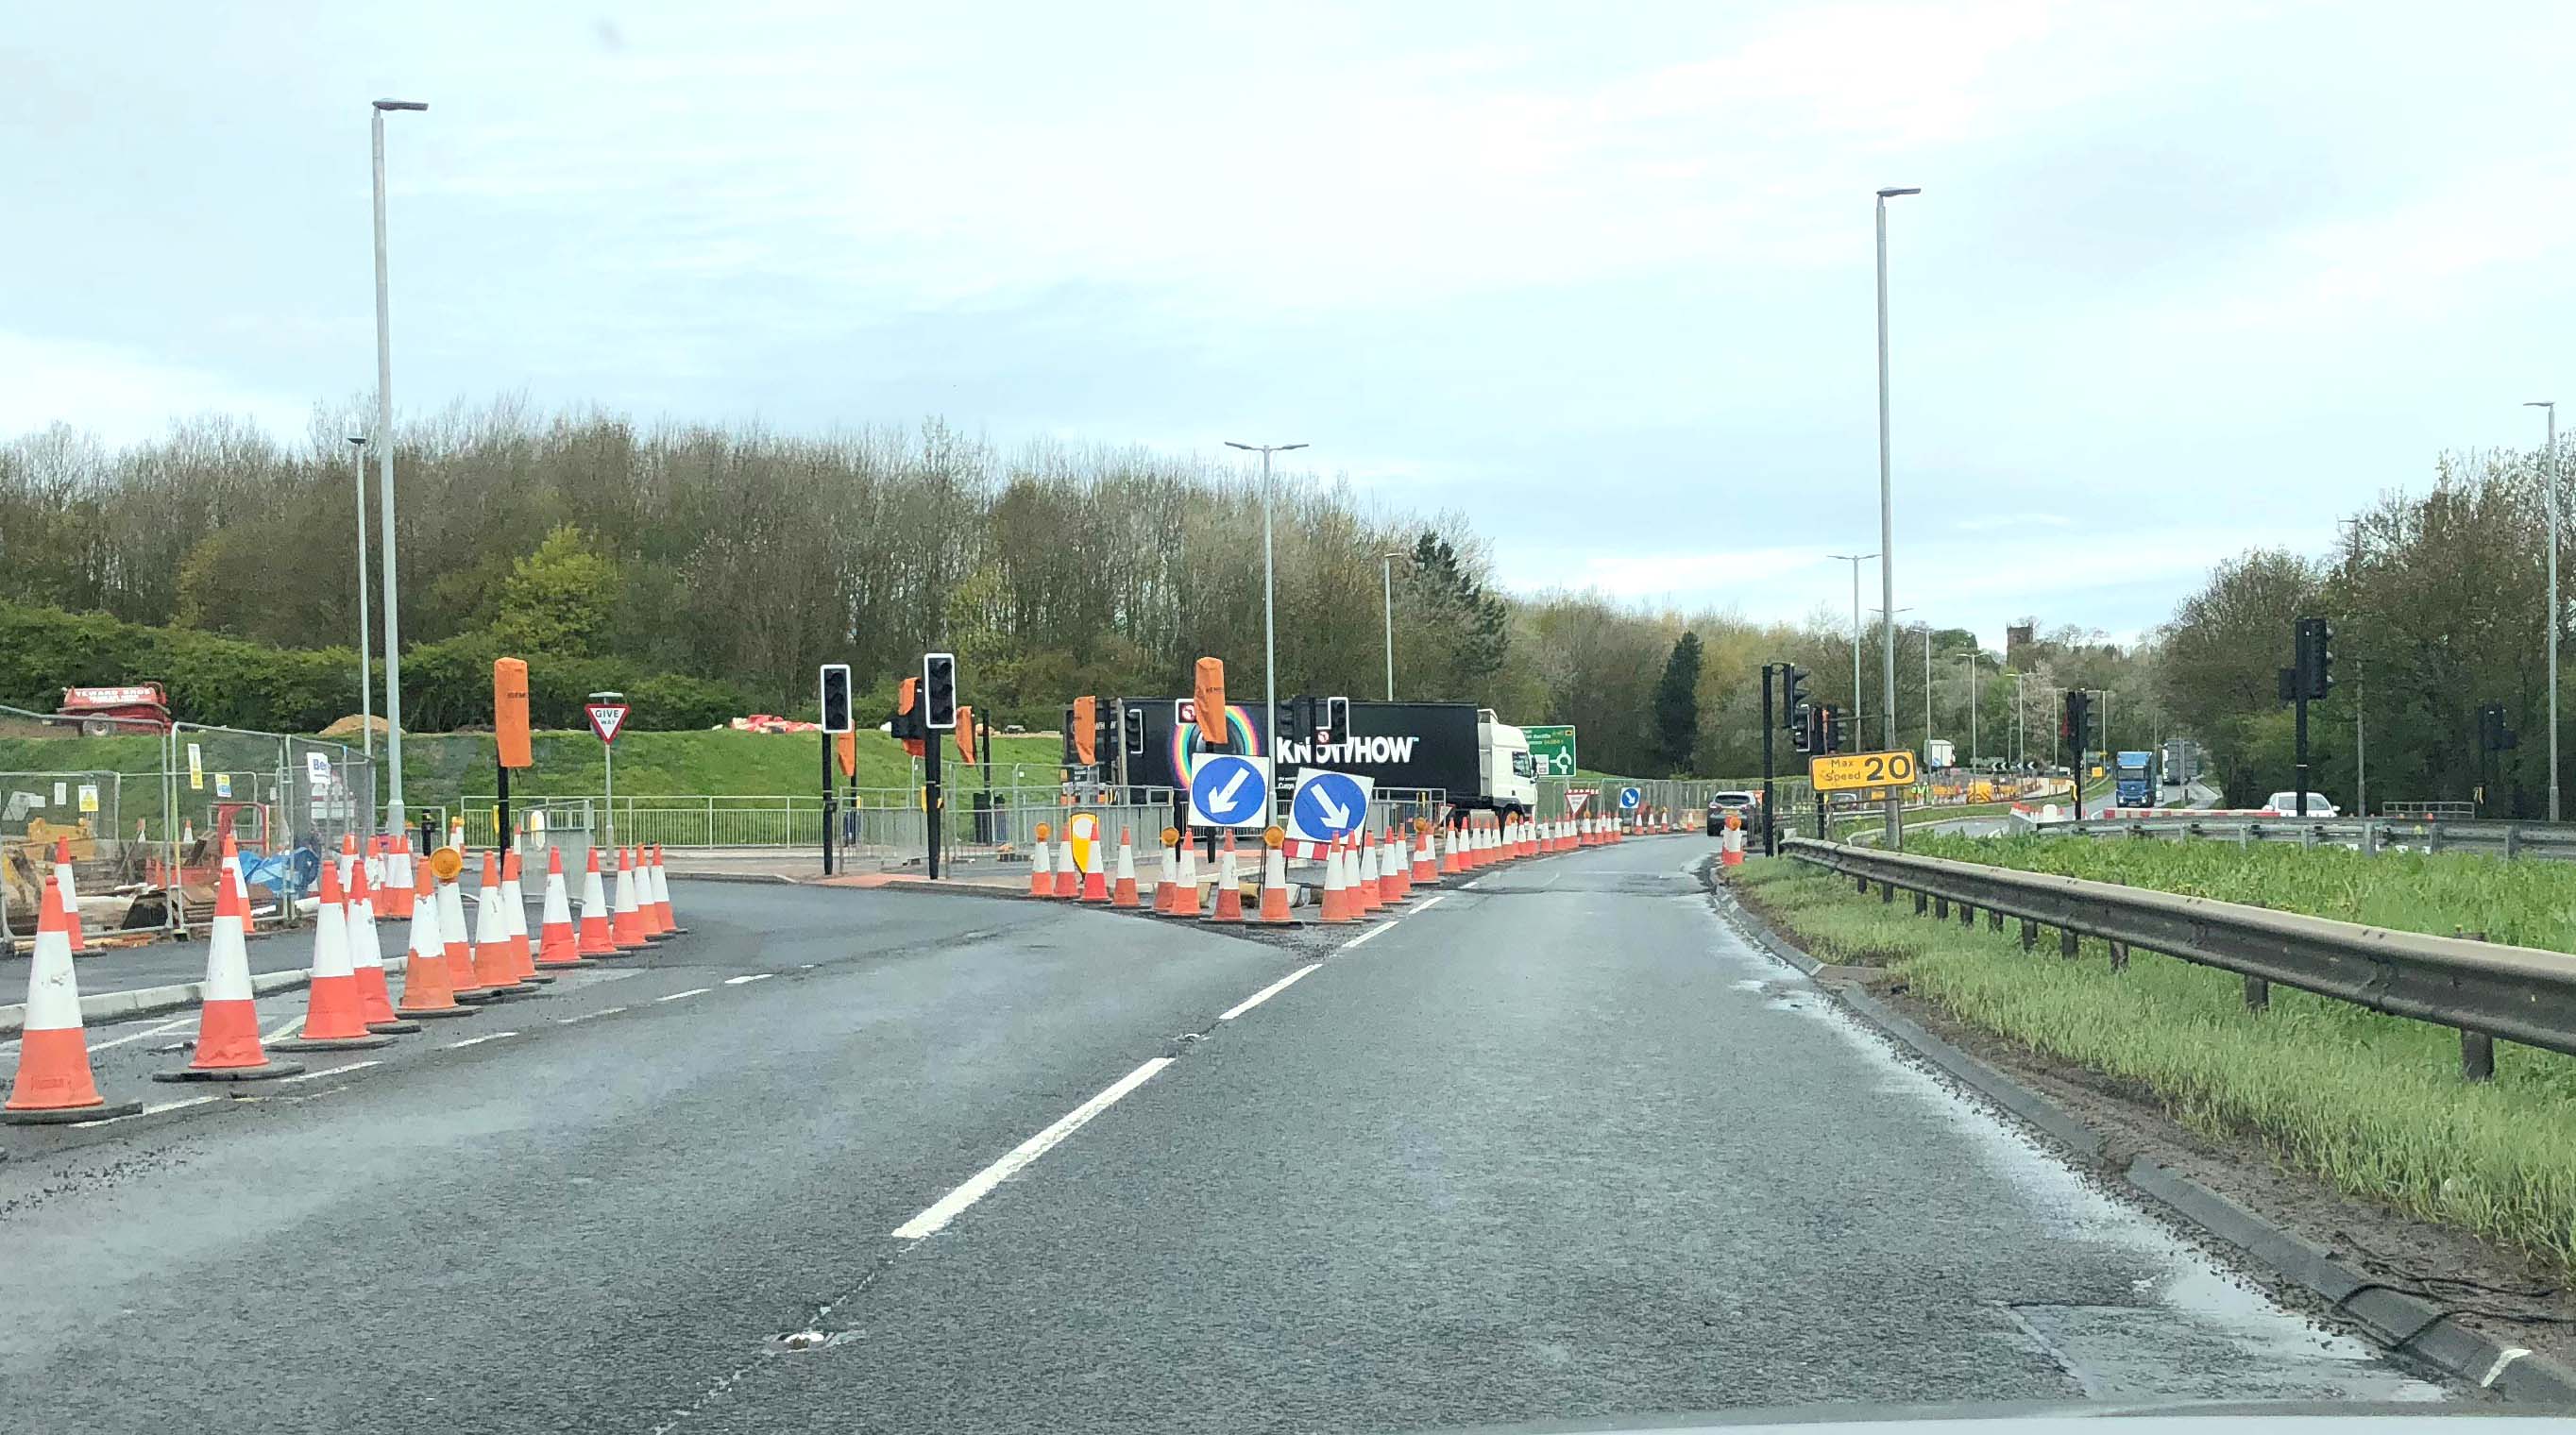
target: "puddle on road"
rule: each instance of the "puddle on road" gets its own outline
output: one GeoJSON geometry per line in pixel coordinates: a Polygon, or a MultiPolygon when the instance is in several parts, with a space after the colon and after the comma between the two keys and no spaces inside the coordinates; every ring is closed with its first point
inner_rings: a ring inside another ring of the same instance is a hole
{"type": "Polygon", "coordinates": [[[2278,1398],[2439,1401],[2450,1393],[2391,1364],[2375,1346],[2288,1310],[2144,1211],[2103,1189],[2032,1137],[1917,1059],[1744,939],[1711,910],[1711,955],[1748,973],[1734,987],[1766,998],[1762,1005],[1817,1021],[1879,1070],[1878,1092],[1912,1099],[1967,1139],[1987,1168],[2020,1192],[2041,1236],[2108,1247],[2134,1255],[2147,1274],[2132,1282],[2135,1304],[2016,1302],[2002,1309],[2033,1349],[2053,1359],[2093,1398],[2193,1395],[2238,1399],[2278,1398]]]}

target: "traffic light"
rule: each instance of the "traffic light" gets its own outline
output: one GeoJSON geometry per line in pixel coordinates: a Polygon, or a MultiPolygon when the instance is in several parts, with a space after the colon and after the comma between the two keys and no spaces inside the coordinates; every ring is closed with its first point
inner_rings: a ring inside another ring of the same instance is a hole
{"type": "Polygon", "coordinates": [[[2313,701],[2327,698],[2333,685],[2331,641],[2332,631],[2329,621],[2321,618],[2301,618],[2296,621],[2294,632],[2294,694],[2313,701]]]}
{"type": "Polygon", "coordinates": [[[1806,684],[1809,674],[1793,664],[1780,664],[1783,686],[1783,726],[1796,731],[1804,724],[1804,718],[1798,715],[1807,705],[1806,684]]]}
{"type": "Polygon", "coordinates": [[[2090,691],[2074,688],[2064,694],[2061,724],[2061,736],[2070,751],[2080,755],[2090,749],[2090,691]]]}
{"type": "Polygon", "coordinates": [[[836,734],[853,730],[851,683],[851,669],[848,664],[822,664],[819,675],[820,726],[823,731],[836,734]]]}
{"type": "Polygon", "coordinates": [[[924,744],[927,738],[927,731],[922,722],[917,679],[905,677],[899,685],[896,711],[888,725],[889,733],[902,742],[908,753],[916,757],[924,755],[924,744]]]}
{"type": "Polygon", "coordinates": [[[1841,732],[1842,718],[1841,710],[1837,706],[1828,704],[1815,707],[1814,735],[1811,739],[1810,751],[1820,754],[1833,754],[1842,750],[1841,732]]]}
{"type": "Polygon", "coordinates": [[[1323,699],[1323,717],[1319,741],[1330,743],[1336,740],[1335,735],[1346,741],[1350,735],[1350,700],[1342,695],[1323,699]]]}
{"type": "Polygon", "coordinates": [[[1146,750],[1146,733],[1143,709],[1127,705],[1121,709],[1124,751],[1131,756],[1142,756],[1146,750]]]}
{"type": "Polygon", "coordinates": [[[1815,724],[1816,710],[1811,706],[1801,703],[1792,709],[1789,726],[1791,733],[1791,744],[1794,751],[1801,754],[1811,754],[1819,750],[1815,744],[1815,724]]]}
{"type": "Polygon", "coordinates": [[[2498,752],[2512,750],[2518,747],[2518,734],[2507,726],[2505,707],[2499,703],[2490,703],[2481,706],[2478,711],[2479,745],[2483,752],[2498,752]]]}
{"type": "Polygon", "coordinates": [[[957,725],[957,693],[954,654],[934,652],[925,654],[923,660],[923,679],[924,721],[927,728],[938,731],[952,731],[957,725]]]}
{"type": "Polygon", "coordinates": [[[1095,703],[1093,748],[1103,766],[1109,765],[1109,761],[1121,748],[1123,740],[1116,711],[1115,700],[1095,703]]]}

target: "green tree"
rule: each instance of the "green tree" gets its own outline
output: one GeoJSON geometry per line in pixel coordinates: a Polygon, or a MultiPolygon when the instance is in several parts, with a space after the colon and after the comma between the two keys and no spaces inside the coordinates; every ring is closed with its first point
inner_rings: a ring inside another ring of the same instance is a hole
{"type": "Polygon", "coordinates": [[[558,657],[586,657],[611,624],[620,590],[617,564],[597,551],[579,528],[564,523],[552,529],[532,553],[516,561],[501,588],[499,614],[492,626],[492,637],[504,653],[558,657]]]}
{"type": "Polygon", "coordinates": [[[1695,631],[1685,631],[1672,648],[1653,699],[1657,755],[1668,772],[1677,776],[1688,772],[1697,737],[1699,709],[1697,691],[1702,659],[1702,642],[1695,631]]]}

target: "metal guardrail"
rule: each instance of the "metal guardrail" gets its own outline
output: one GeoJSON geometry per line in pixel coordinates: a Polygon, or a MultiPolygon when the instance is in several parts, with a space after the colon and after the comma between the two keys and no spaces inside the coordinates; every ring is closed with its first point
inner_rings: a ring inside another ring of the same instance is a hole
{"type": "MultiPolygon", "coordinates": [[[[2432,852],[2455,851],[2576,861],[2576,825],[2523,822],[2498,819],[2442,820],[2371,818],[2300,819],[2293,817],[2214,819],[2178,812],[2169,817],[2086,819],[2083,835],[2236,841],[2241,844],[2257,841],[2344,845],[2372,854],[2391,847],[2432,852]]],[[[2073,830],[2072,822],[2033,828],[2048,833],[2073,830]]]]}
{"type": "Polygon", "coordinates": [[[1785,843],[1785,854],[1855,879],[1863,892],[1875,881],[1888,902],[1899,889],[1913,892],[1918,913],[1937,902],[1941,918],[1956,904],[1965,923],[1983,909],[1994,928],[2007,916],[2021,920],[2024,950],[2031,949],[2042,926],[2061,932],[2061,954],[2072,956],[2079,934],[2110,943],[2114,969],[2124,967],[2132,947],[2243,975],[2249,1008],[2265,1007],[2273,983],[2461,1031],[2464,1075],[2476,1081],[2493,1076],[2492,1038],[2576,1055],[2576,955],[2401,931],[2073,878],[1801,839],[1785,843]]]}

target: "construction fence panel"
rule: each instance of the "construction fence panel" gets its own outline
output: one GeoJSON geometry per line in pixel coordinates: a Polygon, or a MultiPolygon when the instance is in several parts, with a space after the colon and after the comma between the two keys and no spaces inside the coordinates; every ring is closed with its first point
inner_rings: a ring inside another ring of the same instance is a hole
{"type": "Polygon", "coordinates": [[[0,931],[33,937],[45,879],[52,871],[57,844],[68,845],[84,929],[93,932],[165,928],[171,919],[156,869],[172,831],[164,759],[167,742],[158,722],[87,715],[75,722],[24,709],[0,706],[0,931]]]}

